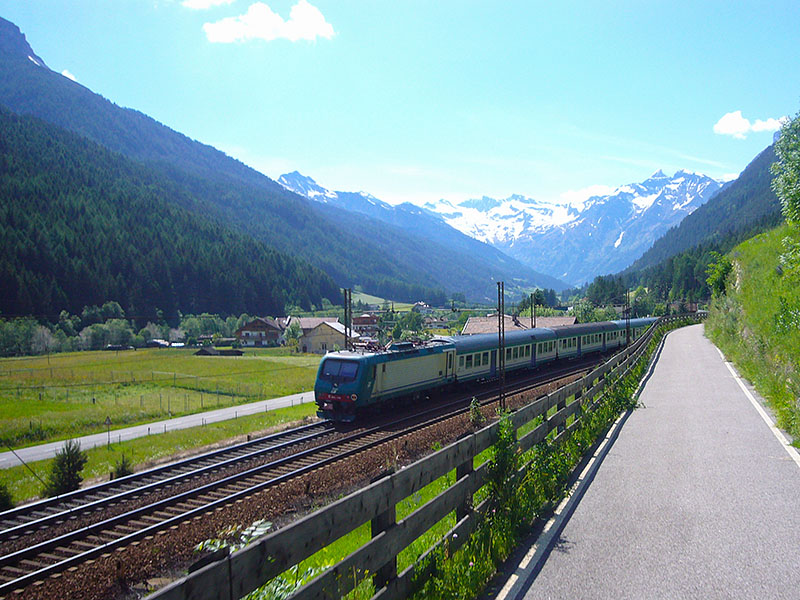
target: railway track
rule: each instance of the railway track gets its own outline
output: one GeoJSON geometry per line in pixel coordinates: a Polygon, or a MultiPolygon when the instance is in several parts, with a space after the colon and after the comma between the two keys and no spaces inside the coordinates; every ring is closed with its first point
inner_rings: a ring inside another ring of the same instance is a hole
{"type": "Polygon", "coordinates": [[[88,513],[119,504],[136,496],[175,487],[201,475],[210,475],[240,463],[260,459],[270,454],[289,451],[296,446],[311,443],[335,432],[332,423],[320,422],[288,430],[198,455],[56,497],[41,500],[0,513],[0,553],[14,540],[30,535],[38,529],[49,527],[75,518],[78,513],[88,513]]]}
{"type": "MultiPolygon", "coordinates": [[[[49,530],[57,532],[65,521],[95,515],[92,522],[3,554],[0,558],[0,595],[4,595],[51,575],[65,570],[231,503],[344,459],[463,414],[468,408],[469,399],[463,396],[434,408],[391,422],[364,429],[327,442],[318,443],[334,430],[330,423],[320,423],[251,442],[117,480],[116,486],[105,484],[63,497],[53,504],[43,501],[21,510],[0,514],[4,529],[0,535],[0,548],[10,540],[22,539],[37,531],[40,538],[49,530]],[[205,473],[224,469],[255,457],[309,443],[316,443],[313,447],[174,493],[168,491],[193,480],[202,480],[205,473]],[[125,502],[145,495],[155,490],[162,490],[159,498],[130,510],[119,510],[111,516],[116,507],[124,507],[125,502]]],[[[560,379],[589,368],[589,364],[577,363],[559,371],[508,385],[507,393],[516,393],[560,379]]],[[[491,404],[495,388],[471,394],[491,404]]]]}

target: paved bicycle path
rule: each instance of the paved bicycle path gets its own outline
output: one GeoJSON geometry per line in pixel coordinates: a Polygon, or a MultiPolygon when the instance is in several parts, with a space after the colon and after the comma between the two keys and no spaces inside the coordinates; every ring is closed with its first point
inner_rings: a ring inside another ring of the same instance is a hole
{"type": "MultiPolygon", "coordinates": [[[[125,441],[141,437],[208,424],[277,409],[314,401],[314,392],[308,391],[302,393],[188,415],[110,431],[110,440],[114,442],[125,441]]],[[[9,451],[0,453],[0,469],[12,467],[21,464],[18,456],[27,463],[51,458],[64,446],[64,440],[18,449],[15,454],[9,451]]],[[[106,445],[109,440],[109,432],[78,437],[83,449],[106,445]]]]}
{"type": "Polygon", "coordinates": [[[703,325],[681,328],[668,335],[657,363],[639,398],[644,406],[632,412],[608,437],[580,478],[572,497],[561,504],[561,513],[545,526],[546,532],[509,566],[506,578],[491,595],[497,599],[584,598],[800,598],[800,456],[765,419],[759,398],[738,376],[714,345],[703,336],[703,325]]]}

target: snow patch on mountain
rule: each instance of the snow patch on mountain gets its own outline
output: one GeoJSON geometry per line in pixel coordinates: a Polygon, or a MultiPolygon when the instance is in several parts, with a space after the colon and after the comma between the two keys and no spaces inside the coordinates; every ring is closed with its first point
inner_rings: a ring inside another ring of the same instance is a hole
{"type": "Polygon", "coordinates": [[[565,203],[547,202],[516,195],[503,199],[494,199],[487,196],[454,204],[446,200],[425,204],[426,208],[438,214],[450,225],[466,234],[493,245],[535,269],[559,276],[577,284],[592,279],[596,274],[616,272],[626,267],[643,253],[659,237],[706,201],[723,185],[706,175],[680,170],[671,177],[659,170],[640,183],[631,183],[619,186],[610,193],[594,195],[586,199],[574,198],[565,203]]]}

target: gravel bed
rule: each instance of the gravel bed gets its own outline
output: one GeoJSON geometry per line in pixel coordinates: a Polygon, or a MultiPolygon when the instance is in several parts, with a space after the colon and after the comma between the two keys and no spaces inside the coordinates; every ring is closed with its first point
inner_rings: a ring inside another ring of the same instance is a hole
{"type": "MultiPolygon", "coordinates": [[[[290,481],[183,523],[157,535],[149,537],[23,589],[8,596],[15,599],[58,600],[65,598],[80,598],[86,600],[99,600],[111,598],[138,599],[184,574],[188,566],[200,558],[194,551],[195,546],[205,540],[218,537],[225,528],[234,525],[247,526],[260,519],[265,519],[277,524],[286,523],[344,494],[360,488],[388,469],[407,465],[430,453],[435,445],[447,446],[472,428],[468,416],[465,414],[405,436],[402,440],[393,440],[290,481]]],[[[522,394],[510,395],[506,398],[508,408],[518,407],[580,377],[576,375],[540,387],[522,394]]],[[[494,417],[495,407],[491,404],[481,410],[487,418],[494,417]]]]}

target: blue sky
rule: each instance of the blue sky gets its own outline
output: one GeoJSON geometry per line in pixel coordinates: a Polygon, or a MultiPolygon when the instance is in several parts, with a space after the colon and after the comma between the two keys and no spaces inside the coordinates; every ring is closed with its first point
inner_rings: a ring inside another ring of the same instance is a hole
{"type": "Polygon", "coordinates": [[[0,15],[18,25],[44,62],[120,105],[137,109],[193,138],[217,147],[274,178],[296,169],[331,189],[369,192],[389,202],[507,196],[514,193],[555,201],[590,187],[599,190],[645,179],[657,169],[698,171],[720,178],[740,172],[772,139],[776,119],[800,112],[800,4],[797,0],[762,2],[633,1],[553,2],[285,0],[0,0],[0,15]]]}

